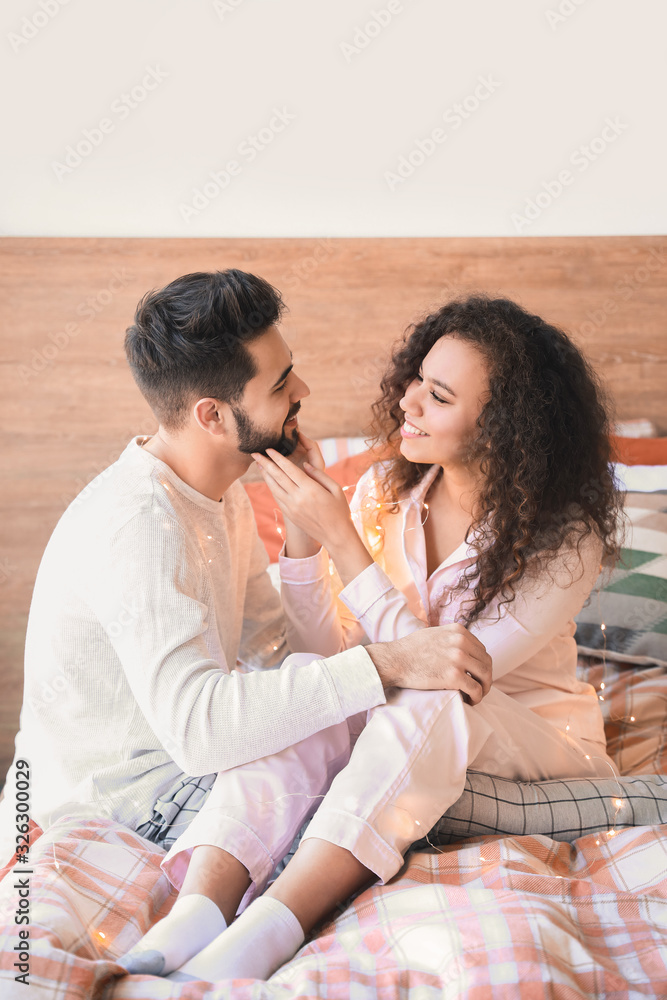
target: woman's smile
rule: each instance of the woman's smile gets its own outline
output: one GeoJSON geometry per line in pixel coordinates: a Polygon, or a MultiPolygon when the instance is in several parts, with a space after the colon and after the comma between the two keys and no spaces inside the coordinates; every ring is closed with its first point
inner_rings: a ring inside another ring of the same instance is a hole
{"type": "Polygon", "coordinates": [[[406,417],[400,431],[402,437],[406,438],[423,437],[429,436],[427,433],[421,430],[409,421],[410,420],[406,417]]]}

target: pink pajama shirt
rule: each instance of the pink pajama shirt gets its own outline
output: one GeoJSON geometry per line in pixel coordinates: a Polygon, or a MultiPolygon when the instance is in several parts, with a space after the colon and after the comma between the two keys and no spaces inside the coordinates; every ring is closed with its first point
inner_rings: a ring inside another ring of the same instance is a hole
{"type": "MultiPolygon", "coordinates": [[[[590,536],[582,546],[582,562],[570,548],[543,572],[524,575],[510,608],[493,606],[471,628],[493,659],[493,688],[477,707],[466,704],[458,691],[390,690],[384,704],[313,734],[283,750],[219,773],[205,806],[169,851],[162,866],[175,886],[181,886],[192,849],[201,843],[222,847],[246,865],[253,881],[243,903],[261,891],[304,822],[312,816],[303,839],[317,837],[347,849],[384,882],[396,873],[410,844],[422,837],[463,792],[467,768],[519,780],[607,776],[616,773],[607,753],[602,717],[594,688],[576,679],[575,615],[581,610],[599,575],[601,542],[590,536]]],[[[422,502],[439,468],[434,465],[395,513],[381,513],[375,482],[375,466],[359,482],[351,507],[355,523],[375,561],[336,595],[326,552],[299,561],[280,556],[282,600],[288,622],[287,639],[294,652],[279,669],[307,664],[321,657],[331,657],[359,643],[389,641],[426,626],[451,623],[466,597],[439,609],[440,598],[475,560],[474,550],[464,542],[428,577],[423,521],[428,512],[422,502]]]]}

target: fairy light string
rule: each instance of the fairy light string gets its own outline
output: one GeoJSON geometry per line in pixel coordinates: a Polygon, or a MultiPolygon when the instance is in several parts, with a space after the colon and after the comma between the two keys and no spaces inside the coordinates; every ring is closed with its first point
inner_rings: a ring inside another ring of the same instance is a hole
{"type": "MultiPolygon", "coordinates": [[[[610,829],[600,836],[611,838],[617,834],[616,823],[624,803],[622,790],[613,766],[609,761],[605,760],[617,782],[618,792],[611,800],[614,812],[610,829]]],[[[597,696],[600,702],[605,703],[606,683],[604,679],[607,667],[606,655],[607,649],[606,623],[601,622],[600,627],[602,634],[602,679],[599,684],[597,696]]],[[[55,870],[58,877],[65,880],[68,885],[75,893],[79,891],[79,886],[67,875],[56,854],[56,844],[54,840],[51,845],[55,870]]],[[[411,497],[391,503],[383,503],[379,501],[370,501],[363,506],[366,511],[374,510],[380,512],[385,508],[394,509],[402,504],[415,502],[411,497]]],[[[287,798],[304,797],[311,801],[325,798],[324,794],[310,795],[304,792],[283,793],[272,801],[277,802],[287,798]]],[[[375,547],[382,544],[384,533],[378,512],[375,525],[376,537],[372,543],[375,547]]],[[[88,927],[93,939],[103,947],[107,947],[106,935],[103,931],[88,927]]],[[[408,811],[398,806],[391,806],[405,816],[408,823],[414,828],[420,828],[420,822],[411,817],[408,811]]],[[[635,723],[635,716],[623,717],[615,717],[608,711],[607,716],[611,722],[635,723]]],[[[73,907],[82,927],[88,926],[70,893],[69,902],[73,907]]],[[[284,540],[284,533],[278,519],[280,510],[273,508],[277,534],[284,540]]],[[[435,853],[445,853],[442,849],[431,841],[428,832],[422,837],[435,853]]],[[[190,818],[170,824],[170,829],[174,832],[182,827],[186,828],[190,822],[190,818]]],[[[422,528],[429,515],[429,505],[424,501],[421,506],[426,515],[420,519],[422,528]]],[[[211,535],[207,535],[206,539],[216,544],[222,549],[222,543],[211,535]]],[[[601,596],[599,588],[597,595],[599,613],[601,618],[601,596]]],[[[354,484],[342,487],[344,493],[355,488],[354,484]]],[[[487,859],[480,852],[479,861],[486,864],[487,859]]],[[[565,733],[570,733],[569,721],[565,727],[565,733]]],[[[604,758],[598,758],[585,754],[587,760],[604,758]]],[[[170,488],[167,483],[162,484],[169,493],[170,488]]],[[[272,647],[275,652],[280,647],[274,643],[272,647]]],[[[598,847],[601,843],[599,836],[595,842],[598,847]]],[[[406,530],[415,530],[416,526],[406,530]]],[[[212,558],[208,558],[208,563],[212,562],[212,558]]],[[[333,566],[329,570],[333,574],[333,566]]]]}
{"type": "MultiPolygon", "coordinates": [[[[609,769],[617,784],[617,793],[611,798],[611,804],[614,810],[610,828],[606,833],[607,838],[617,835],[616,822],[624,805],[623,792],[619,780],[619,775],[613,764],[603,758],[584,754],[585,760],[602,760],[609,769]]],[[[410,497],[392,502],[383,502],[371,497],[363,504],[361,509],[366,512],[366,517],[370,511],[380,512],[385,508],[395,509],[403,504],[414,505],[416,501],[410,497]]],[[[369,537],[372,554],[381,548],[384,538],[384,530],[380,522],[380,515],[378,512],[377,519],[373,526],[376,535],[369,537]]],[[[601,622],[600,627],[603,637],[602,658],[602,675],[604,679],[606,669],[606,624],[601,622]]],[[[278,535],[284,540],[284,533],[278,519],[280,513],[277,507],[273,511],[278,535]]],[[[605,703],[606,683],[602,678],[597,694],[598,700],[605,703]]],[[[420,527],[424,526],[430,513],[429,504],[424,501],[420,505],[427,514],[420,519],[420,527]]],[[[610,721],[635,722],[635,716],[614,720],[609,713],[610,721]]],[[[435,850],[441,853],[438,847],[432,843],[427,833],[423,839],[435,850]]],[[[341,487],[344,493],[356,489],[356,484],[341,487]]],[[[597,589],[598,610],[601,617],[601,594],[597,589]]],[[[565,725],[564,733],[569,735],[570,727],[569,721],[565,725]]],[[[419,526],[416,525],[405,530],[414,530],[419,526]]],[[[330,573],[334,574],[333,566],[330,566],[330,573]]],[[[603,566],[598,568],[602,572],[603,566]]],[[[599,839],[595,843],[599,845],[599,839]]],[[[418,827],[418,822],[414,821],[418,827]]]]}
{"type": "MultiPolygon", "coordinates": [[[[385,508],[395,509],[406,503],[414,505],[415,501],[411,498],[390,503],[370,500],[362,506],[365,511],[381,511],[385,508]]],[[[622,789],[618,783],[618,793],[612,800],[614,811],[611,828],[605,833],[608,838],[618,833],[615,827],[618,815],[623,806],[622,789]]],[[[325,794],[311,795],[303,792],[282,794],[272,801],[279,802],[285,798],[298,797],[305,797],[309,800],[323,799],[325,794]]],[[[66,876],[56,856],[55,841],[52,848],[55,869],[60,877],[64,878],[73,889],[77,886],[66,876]]],[[[384,530],[381,524],[376,521],[375,525],[376,537],[370,541],[374,548],[383,542],[384,530]]],[[[603,678],[606,670],[606,625],[603,621],[600,626],[603,635],[602,666],[603,678]]],[[[284,541],[284,530],[279,521],[279,509],[275,507],[273,511],[276,524],[276,532],[284,541]]],[[[413,827],[419,828],[422,824],[401,807],[392,806],[405,815],[413,827]]],[[[422,837],[435,853],[445,853],[442,849],[431,841],[428,832],[422,837]]],[[[189,826],[190,818],[170,824],[170,829],[174,832],[181,827],[189,826]]],[[[430,512],[428,502],[422,502],[421,506],[426,515],[419,520],[421,528],[426,522],[430,512]]],[[[102,942],[106,937],[104,932],[91,929],[92,934],[102,942]]],[[[601,692],[606,689],[604,680],[601,680],[598,697],[602,703],[605,699],[601,692]]],[[[205,537],[222,548],[222,543],[210,534],[205,537]]],[[[609,766],[613,776],[618,781],[618,777],[609,761],[604,761],[609,766]]],[[[344,493],[355,488],[354,484],[342,487],[344,493]]],[[[79,919],[84,927],[86,924],[75,905],[79,919]]],[[[486,862],[486,858],[480,853],[480,862],[486,862]]],[[[565,733],[570,731],[569,721],[565,727],[565,733]]],[[[163,483],[164,488],[169,491],[169,484],[163,483]]],[[[273,650],[277,651],[279,647],[273,643],[273,650]]],[[[591,755],[585,754],[586,760],[591,760],[591,755]]],[[[636,717],[630,716],[630,721],[634,722],[636,717]]],[[[596,845],[600,845],[600,840],[596,838],[596,845]]],[[[598,590],[598,607],[600,600],[600,594],[598,590]]],[[[377,514],[378,522],[381,516],[377,514]]],[[[208,562],[213,562],[209,557],[208,562]]]]}

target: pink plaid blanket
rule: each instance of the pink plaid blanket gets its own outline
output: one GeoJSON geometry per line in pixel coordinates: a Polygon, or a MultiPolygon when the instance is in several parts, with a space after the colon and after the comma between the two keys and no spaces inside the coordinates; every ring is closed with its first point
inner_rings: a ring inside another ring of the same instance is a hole
{"type": "Polygon", "coordinates": [[[391,883],[367,890],[333,921],[327,924],[267,983],[252,981],[174,984],[155,977],[125,975],[115,962],[176,899],[159,867],[162,851],[117,823],[66,818],[35,839],[29,864],[6,869],[0,887],[0,994],[4,1000],[35,997],[51,1000],[158,1000],[162,998],[263,1000],[316,997],[331,1000],[404,1000],[451,1000],[615,998],[667,997],[667,827],[642,827],[584,837],[570,845],[539,836],[477,838],[435,853],[414,853],[391,883]],[[29,939],[21,938],[15,915],[26,910],[20,899],[29,899],[29,939]],[[29,990],[14,978],[27,955],[29,990]]]}

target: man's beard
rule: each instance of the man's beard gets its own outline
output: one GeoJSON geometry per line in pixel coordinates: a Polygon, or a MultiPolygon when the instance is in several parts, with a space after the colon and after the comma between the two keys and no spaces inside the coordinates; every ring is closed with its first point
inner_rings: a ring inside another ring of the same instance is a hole
{"type": "MultiPolygon", "coordinates": [[[[237,407],[232,407],[238,434],[238,449],[245,454],[259,453],[265,455],[268,448],[272,448],[286,457],[293,453],[298,444],[298,432],[296,428],[286,434],[284,427],[280,436],[261,428],[254,424],[244,409],[237,407]]],[[[285,422],[294,417],[302,405],[298,401],[290,409],[285,422]]]]}

